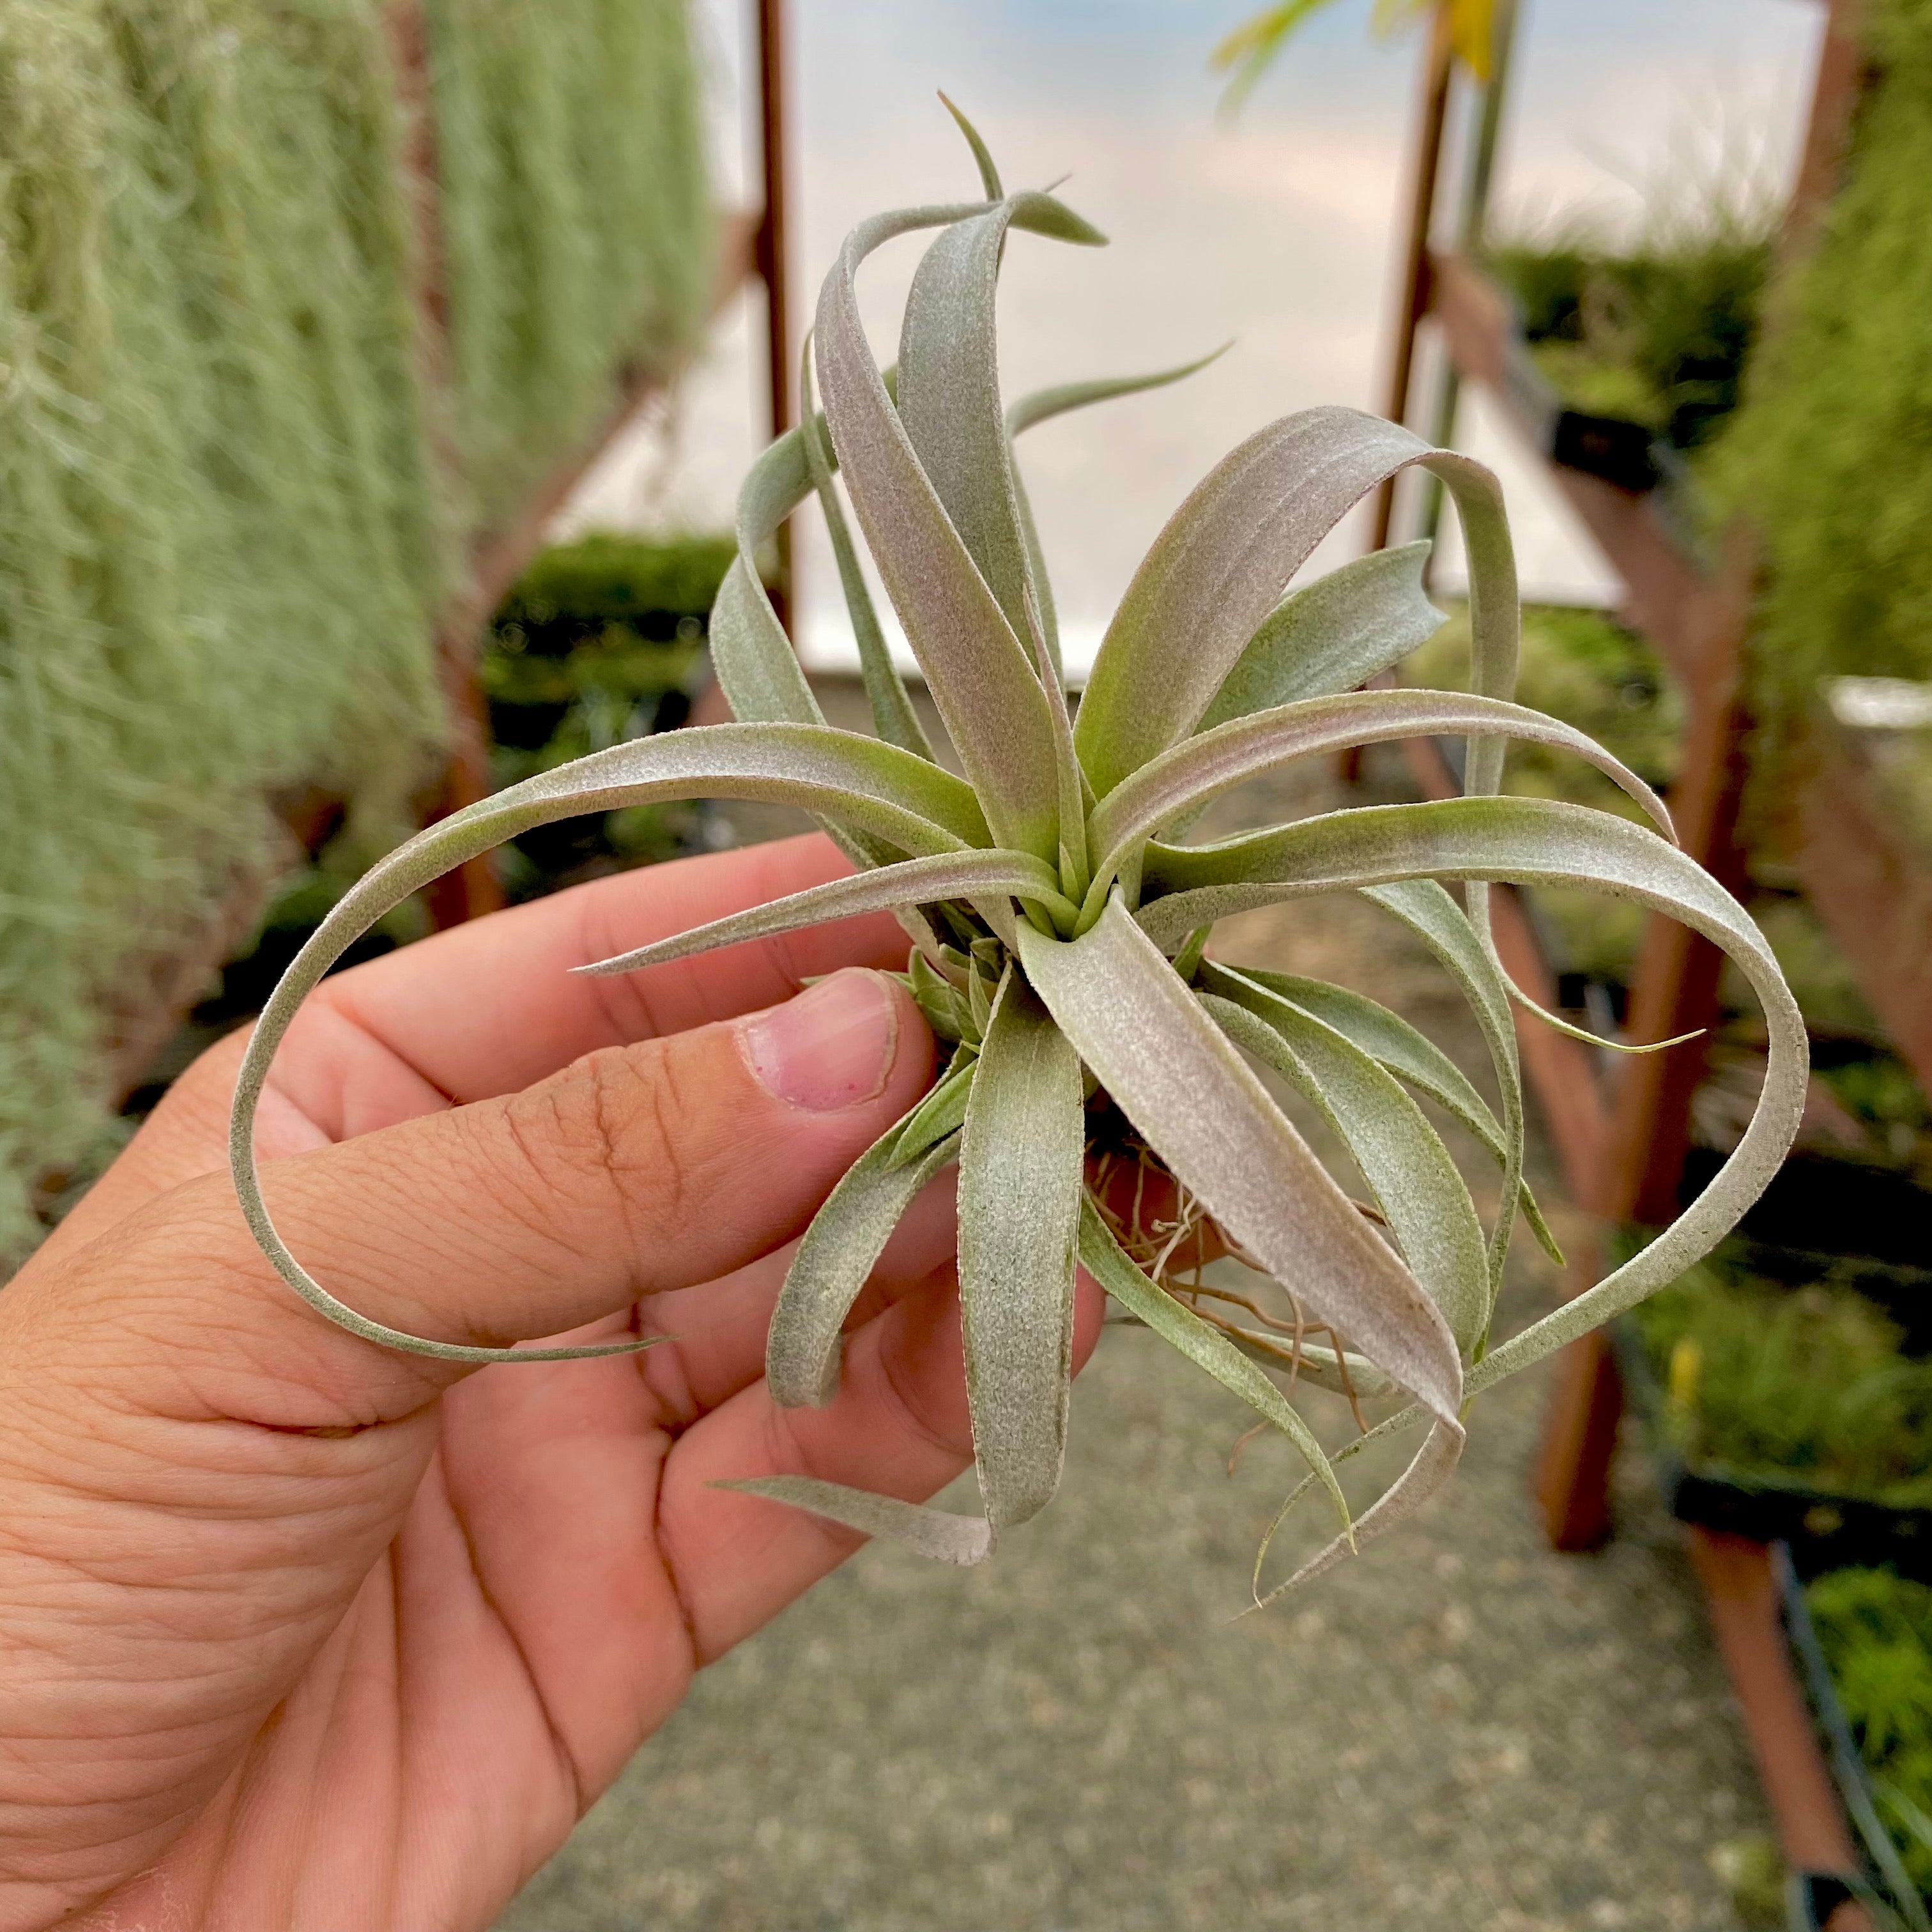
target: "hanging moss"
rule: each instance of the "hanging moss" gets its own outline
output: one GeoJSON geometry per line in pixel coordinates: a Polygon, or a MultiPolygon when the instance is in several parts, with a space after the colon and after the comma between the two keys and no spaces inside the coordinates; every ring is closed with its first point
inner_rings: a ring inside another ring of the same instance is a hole
{"type": "Polygon", "coordinates": [[[436,110],[451,124],[442,148],[455,365],[452,414],[474,484],[454,479],[433,456],[414,304],[416,232],[399,166],[399,120],[382,0],[0,0],[0,1257],[28,1244],[35,1178],[86,1164],[110,1138],[111,1018],[164,962],[212,926],[236,884],[276,862],[275,792],[316,783],[354,800],[353,833],[376,844],[401,826],[406,795],[433,769],[440,726],[431,637],[480,506],[503,502],[560,457],[604,405],[621,356],[668,356],[690,338],[708,270],[707,224],[680,0],[434,1],[436,110]]]}
{"type": "Polygon", "coordinates": [[[1932,0],[1870,0],[1868,49],[1876,78],[1860,112],[1846,182],[1831,206],[1816,254],[1783,296],[1764,351],[1747,376],[1746,397],[1721,451],[1724,493],[1751,514],[1763,532],[1768,572],[1753,671],[1762,707],[1774,718],[1815,706],[1818,678],[1831,673],[1932,677],[1932,0]]]}
{"type": "Polygon", "coordinates": [[[533,464],[583,440],[609,406],[613,368],[626,359],[652,364],[688,342],[703,316],[712,270],[706,225],[701,100],[682,5],[628,0],[424,0],[430,34],[458,434],[478,512],[489,523],[528,490],[533,464]]]}

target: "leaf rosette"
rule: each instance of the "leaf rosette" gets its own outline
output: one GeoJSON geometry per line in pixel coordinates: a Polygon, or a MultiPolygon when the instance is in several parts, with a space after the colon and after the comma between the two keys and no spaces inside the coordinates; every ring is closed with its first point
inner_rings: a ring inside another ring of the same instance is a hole
{"type": "Polygon", "coordinates": [[[716,671],[738,721],[623,743],[514,785],[440,821],[387,856],[343,898],[268,1002],[242,1070],[232,1116],[232,1165],[249,1225],[282,1278],[330,1319],[391,1347],[476,1362],[550,1360],[614,1350],[475,1348],[428,1341],[368,1321],[310,1276],[280,1240],[263,1202],[253,1150],[253,1119],[273,1053],[302,1000],[356,937],[436,875],[535,826],[572,814],[699,796],[782,801],[814,813],[854,862],[854,874],[580,970],[625,973],[822,921],[890,908],[912,939],[906,981],[952,1058],[931,1092],[846,1172],[802,1240],[770,1324],[767,1380],[782,1404],[824,1403],[838,1388],[842,1326],[898,1218],[941,1168],[958,1164],[959,1300],[982,1514],[964,1516],[802,1478],[742,1486],[959,1564],[977,1562],[1054,1494],[1066,1439],[1076,1269],[1292,1442],[1341,1515],[1341,1532],[1289,1581],[1300,1582],[1414,1509],[1454,1468],[1469,1398],[1672,1281],[1736,1224],[1795,1136],[1808,1073],[1804,1025],[1766,941],[1737,902],[1676,845],[1662,802],[1583,733],[1515,703],[1517,582],[1498,484],[1482,465],[1352,409],[1315,408],[1270,423],[1225,458],[1182,503],[1139,566],[1110,624],[1076,710],[1061,668],[1052,592],[1013,447],[1034,424],[1191,371],[1071,384],[1002,404],[994,312],[1000,261],[1014,230],[1082,246],[1103,238],[1052,194],[1006,192],[971,129],[984,199],[882,214],[853,231],[822,287],[807,364],[806,420],[758,458],[740,491],[734,561],[711,619],[716,671]],[[1577,885],[1628,897],[1694,928],[1736,962],[1765,1010],[1769,1066],[1752,1123],[1716,1179],[1665,1234],[1586,1292],[1498,1346],[1490,1333],[1506,1253],[1521,1222],[1554,1249],[1523,1180],[1524,1113],[1510,986],[1490,939],[1486,892],[1494,880],[1577,885]],[[1460,987],[1486,1041],[1499,1102],[1493,1108],[1440,1049],[1389,1009],[1351,989],[1209,958],[1205,942],[1218,920],[1263,905],[1336,892],[1363,895],[1418,938],[1460,987]],[[1371,555],[1288,591],[1313,550],[1364,496],[1411,466],[1439,477],[1459,512],[1469,561],[1473,690],[1360,689],[1438,628],[1423,586],[1424,544],[1371,555]],[[1426,734],[1468,741],[1465,796],[1340,810],[1204,844],[1185,829],[1221,793],[1292,761],[1426,734]],[[827,520],[878,736],[827,725],[752,561],[783,520],[814,496],[827,520]],[[1408,1402],[1341,1452],[1412,1425],[1426,1432],[1408,1468],[1352,1523],[1331,1461],[1290,1398],[1300,1382],[1408,1402]],[[1585,807],[1497,795],[1511,740],[1557,748],[1595,764],[1645,808],[1657,830],[1585,807]],[[880,370],[861,328],[856,280],[865,258],[891,239],[934,230],[910,285],[895,369],[880,370]],[[886,647],[839,481],[964,774],[939,764],[886,647]],[[1282,1077],[1334,1130],[1373,1198],[1352,1200],[1270,1095],[1256,1066],[1282,1077]],[[1498,1204],[1489,1227],[1418,1096],[1460,1123],[1499,1169],[1498,1204]],[[1274,1284],[1277,1311],[1201,1280],[1208,1255],[1233,1256],[1274,1284]]]}

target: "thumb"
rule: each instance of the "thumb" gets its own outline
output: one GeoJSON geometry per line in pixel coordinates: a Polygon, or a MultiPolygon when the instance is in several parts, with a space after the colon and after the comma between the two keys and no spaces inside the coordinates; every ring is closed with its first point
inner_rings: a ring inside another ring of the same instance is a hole
{"type": "MultiPolygon", "coordinates": [[[[289,1249],[329,1292],[370,1319],[434,1340],[490,1344],[556,1334],[610,1315],[644,1296],[716,1279],[798,1234],[848,1166],[920,1096],[932,1077],[932,1040],[914,1001],[890,979],[854,970],[837,974],[783,1005],[732,1022],[591,1054],[521,1093],[426,1116],[262,1168],[263,1195],[289,1249]]],[[[461,1376],[464,1365],[392,1352],[334,1327],[280,1280],[249,1234],[225,1174],[179,1187],[68,1260],[70,1273],[112,1296],[116,1280],[140,1296],[144,1331],[164,1324],[168,1351],[233,1363],[252,1379],[267,1363],[302,1413],[299,1426],[390,1419],[461,1376]]],[[[209,1390],[218,1411],[246,1414],[261,1406],[257,1396],[239,1410],[209,1390]]]]}

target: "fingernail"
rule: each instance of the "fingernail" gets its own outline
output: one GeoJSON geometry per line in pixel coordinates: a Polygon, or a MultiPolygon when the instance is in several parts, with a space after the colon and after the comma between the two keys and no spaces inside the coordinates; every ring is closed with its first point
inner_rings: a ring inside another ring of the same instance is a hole
{"type": "Polygon", "coordinates": [[[776,1097],[808,1111],[830,1112],[873,1098],[882,1090],[895,1060],[898,1042],[898,1009],[882,979],[867,971],[852,970],[841,972],[794,998],[748,1022],[741,1033],[744,1052],[758,1081],[776,1097]]]}

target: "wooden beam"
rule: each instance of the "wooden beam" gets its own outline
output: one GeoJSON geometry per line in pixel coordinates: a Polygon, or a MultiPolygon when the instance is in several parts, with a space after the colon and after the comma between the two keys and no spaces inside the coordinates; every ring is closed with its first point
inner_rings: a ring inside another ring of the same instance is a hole
{"type": "MultiPolygon", "coordinates": [[[[1417,152],[1414,158],[1411,202],[1395,338],[1391,345],[1390,373],[1384,413],[1391,422],[1403,422],[1407,416],[1418,328],[1431,303],[1430,236],[1436,207],[1448,98],[1454,70],[1450,10],[1447,0],[1437,0],[1424,68],[1417,152]]],[[[1393,520],[1395,485],[1392,478],[1376,492],[1372,550],[1388,545],[1393,520]]]]}
{"type": "MultiPolygon", "coordinates": [[[[754,263],[766,295],[766,375],[770,431],[774,440],[796,420],[796,382],[790,310],[788,137],[788,38],[786,0],[757,0],[763,204],[755,234],[754,263]]],[[[796,604],[795,558],[788,517],[775,533],[778,563],[778,581],[770,590],[779,622],[788,628],[796,604]]]]}
{"type": "MultiPolygon", "coordinates": [[[[1793,1672],[1779,1619],[1776,1589],[1766,1546],[1731,1535],[1692,1526],[1688,1532],[1690,1556],[1705,1590],[1714,1635],[1738,1701],[1786,1864],[1793,1870],[1840,1874],[1858,1870],[1858,1861],[1819,1746],[1802,1686],[1793,1672]]],[[[1831,1932],[1867,1932],[1869,1922],[1861,1907],[1841,1905],[1831,1920],[1831,1932]]]]}

